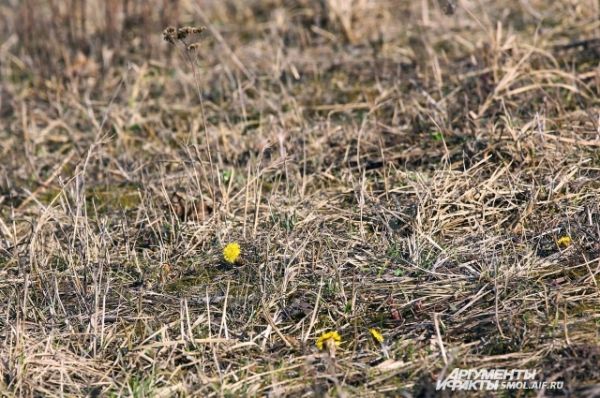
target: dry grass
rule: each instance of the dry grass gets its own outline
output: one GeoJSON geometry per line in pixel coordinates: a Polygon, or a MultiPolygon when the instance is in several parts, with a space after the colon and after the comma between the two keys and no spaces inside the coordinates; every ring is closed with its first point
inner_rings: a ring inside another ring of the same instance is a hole
{"type": "MultiPolygon", "coordinates": [[[[600,103],[600,25],[598,1],[523,1],[460,0],[454,9],[443,1],[351,0],[104,1],[27,1],[0,1],[0,30],[0,392],[8,396],[433,396],[432,383],[451,368],[538,368],[544,380],[564,380],[565,390],[546,394],[577,396],[600,394],[600,103]],[[168,26],[206,26],[204,33],[164,43],[161,32],[168,26]],[[319,335],[337,329],[343,340],[334,357],[314,346],[319,335]],[[231,266],[221,259],[224,245],[240,241],[243,262],[231,266]],[[382,331],[387,347],[383,348],[369,335],[369,327],[382,331]],[[563,235],[572,237],[571,245],[557,244],[563,235]]],[[[508,396],[532,396],[523,391],[508,396]]]]}

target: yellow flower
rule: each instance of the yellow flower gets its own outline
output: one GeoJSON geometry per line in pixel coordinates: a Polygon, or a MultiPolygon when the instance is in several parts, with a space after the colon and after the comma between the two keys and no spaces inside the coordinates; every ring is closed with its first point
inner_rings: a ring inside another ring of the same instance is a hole
{"type": "Polygon", "coordinates": [[[373,328],[372,327],[369,331],[374,340],[381,344],[384,342],[384,337],[377,329],[373,328]]]}
{"type": "Polygon", "coordinates": [[[560,237],[557,241],[557,245],[560,246],[567,247],[571,245],[572,241],[571,237],[567,235],[560,237]]]}
{"type": "Polygon", "coordinates": [[[335,346],[339,346],[341,342],[341,337],[337,331],[330,331],[332,332],[327,332],[322,334],[318,339],[316,343],[316,345],[319,350],[323,350],[325,344],[329,342],[332,342],[335,346]]]}
{"type": "Polygon", "coordinates": [[[226,245],[223,251],[223,256],[225,260],[229,263],[233,264],[239,259],[241,252],[241,250],[240,246],[237,242],[233,242],[226,245]]]}

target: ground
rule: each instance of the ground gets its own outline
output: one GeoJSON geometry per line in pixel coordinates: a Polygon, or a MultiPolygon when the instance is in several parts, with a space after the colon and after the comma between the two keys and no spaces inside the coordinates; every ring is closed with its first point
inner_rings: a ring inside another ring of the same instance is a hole
{"type": "MultiPolygon", "coordinates": [[[[7,396],[122,396],[145,397],[198,396],[378,396],[434,397],[436,384],[455,369],[527,369],[537,371],[536,380],[564,382],[562,388],[540,392],[551,396],[600,396],[600,67],[600,4],[597,0],[545,1],[253,0],[77,1],[0,1],[0,392],[7,396]],[[238,242],[242,254],[230,247],[224,259],[224,247],[238,242]]],[[[540,391],[455,393],[456,396],[536,396],[540,391]]]]}

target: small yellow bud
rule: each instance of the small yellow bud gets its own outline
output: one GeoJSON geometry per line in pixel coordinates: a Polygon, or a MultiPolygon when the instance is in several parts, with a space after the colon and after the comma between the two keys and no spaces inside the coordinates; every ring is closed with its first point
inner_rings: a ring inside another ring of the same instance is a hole
{"type": "Polygon", "coordinates": [[[370,328],[369,331],[374,340],[379,343],[382,344],[384,341],[385,340],[383,335],[376,329],[374,328],[370,328]]]}
{"type": "Polygon", "coordinates": [[[563,247],[567,247],[571,245],[572,241],[571,237],[567,235],[560,237],[557,241],[557,245],[563,247]]]}

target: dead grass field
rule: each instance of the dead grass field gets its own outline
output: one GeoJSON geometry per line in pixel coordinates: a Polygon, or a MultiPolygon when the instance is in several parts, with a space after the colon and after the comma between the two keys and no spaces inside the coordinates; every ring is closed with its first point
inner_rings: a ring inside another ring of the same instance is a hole
{"type": "Polygon", "coordinates": [[[565,382],[563,391],[502,391],[498,396],[600,396],[600,3],[596,0],[459,0],[455,11],[443,1],[359,0],[153,0],[2,1],[0,8],[0,395],[25,397],[98,396],[166,397],[177,396],[235,397],[239,396],[434,397],[436,380],[456,368],[537,368],[539,380],[565,382]],[[162,39],[167,26],[204,26],[207,30],[169,43],[162,39]],[[322,332],[338,331],[343,341],[336,350],[319,351],[315,343],[322,332]],[[223,247],[234,240],[242,246],[242,260],[233,266],[223,261],[223,247]],[[378,329],[386,340],[380,345],[368,332],[378,329]]]}

